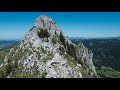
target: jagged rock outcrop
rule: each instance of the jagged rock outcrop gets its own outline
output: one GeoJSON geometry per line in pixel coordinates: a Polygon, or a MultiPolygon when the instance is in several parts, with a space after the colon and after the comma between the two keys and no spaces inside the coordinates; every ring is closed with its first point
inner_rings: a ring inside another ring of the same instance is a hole
{"type": "Polygon", "coordinates": [[[37,18],[35,23],[33,27],[22,39],[19,44],[12,48],[8,55],[6,57],[3,64],[1,64],[0,68],[1,74],[0,72],[1,77],[14,78],[60,78],[76,78],[93,77],[97,77],[97,74],[95,70],[95,67],[92,61],[93,54],[92,51],[90,51],[82,44],[78,46],[72,43],[69,39],[65,37],[63,33],[53,20],[47,16],[41,16],[37,18]]]}

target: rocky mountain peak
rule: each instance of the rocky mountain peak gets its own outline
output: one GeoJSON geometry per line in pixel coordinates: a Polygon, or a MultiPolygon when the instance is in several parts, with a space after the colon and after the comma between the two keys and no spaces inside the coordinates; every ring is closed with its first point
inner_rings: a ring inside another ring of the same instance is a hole
{"type": "Polygon", "coordinates": [[[47,29],[51,36],[52,38],[54,34],[55,36],[55,33],[59,35],[60,35],[60,29],[56,24],[51,18],[47,16],[42,15],[38,17],[35,22],[34,27],[39,28],[40,30],[40,28],[45,30],[46,29],[47,29]]]}
{"type": "Polygon", "coordinates": [[[69,39],[65,37],[63,33],[57,25],[50,17],[41,15],[43,16],[41,16],[37,18],[33,27],[22,39],[19,44],[12,48],[8,55],[6,57],[3,64],[0,67],[1,67],[0,71],[2,72],[1,77],[21,77],[19,78],[28,77],[47,78],[73,78],[92,77],[97,77],[97,73],[96,72],[95,67],[92,61],[93,54],[92,51],[88,50],[82,43],[81,46],[78,46],[72,43],[69,39]]]}
{"type": "Polygon", "coordinates": [[[44,27],[44,25],[49,23],[54,21],[50,18],[50,17],[42,15],[38,17],[35,22],[34,26],[40,27],[40,26],[44,27]]]}

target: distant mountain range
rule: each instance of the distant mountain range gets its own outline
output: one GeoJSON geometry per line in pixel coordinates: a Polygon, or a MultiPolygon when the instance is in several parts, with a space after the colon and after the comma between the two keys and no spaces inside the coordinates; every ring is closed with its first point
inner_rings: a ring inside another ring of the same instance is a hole
{"type": "Polygon", "coordinates": [[[120,36],[116,37],[69,37],[69,39],[116,39],[120,40],[120,36]]]}
{"type": "Polygon", "coordinates": [[[120,41],[120,36],[118,37],[111,37],[109,38],[115,39],[119,39],[120,41]]]}

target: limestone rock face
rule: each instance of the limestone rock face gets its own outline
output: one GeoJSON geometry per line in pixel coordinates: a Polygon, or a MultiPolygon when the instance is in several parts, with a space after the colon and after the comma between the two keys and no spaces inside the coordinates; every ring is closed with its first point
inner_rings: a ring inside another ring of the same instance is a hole
{"type": "Polygon", "coordinates": [[[53,20],[47,16],[43,16],[43,15],[36,19],[34,26],[31,29],[22,39],[19,43],[19,44],[12,48],[8,55],[5,58],[4,63],[1,64],[0,69],[0,77],[15,78],[80,78],[97,77],[97,73],[96,72],[95,67],[92,61],[93,54],[92,51],[90,51],[82,44],[78,46],[72,43],[69,39],[65,37],[63,33],[53,20]]]}

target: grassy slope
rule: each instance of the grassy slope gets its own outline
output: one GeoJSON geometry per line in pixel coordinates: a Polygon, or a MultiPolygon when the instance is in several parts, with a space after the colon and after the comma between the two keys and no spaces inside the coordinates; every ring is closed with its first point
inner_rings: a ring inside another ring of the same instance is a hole
{"type": "MultiPolygon", "coordinates": [[[[104,66],[100,67],[96,67],[96,70],[98,74],[101,78],[120,78],[120,72],[115,70],[110,67],[107,67],[104,66]]],[[[95,66],[97,62],[98,65],[100,61],[101,62],[103,60],[94,60],[94,61],[95,66]]],[[[100,66],[101,65],[99,65],[99,66],[100,66]]]]}
{"type": "Polygon", "coordinates": [[[106,67],[102,66],[101,68],[97,68],[96,66],[96,70],[99,76],[103,78],[120,78],[120,72],[117,71],[109,67],[106,67]]]}

